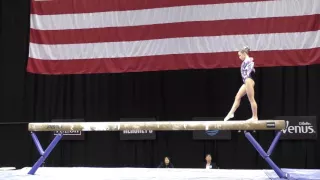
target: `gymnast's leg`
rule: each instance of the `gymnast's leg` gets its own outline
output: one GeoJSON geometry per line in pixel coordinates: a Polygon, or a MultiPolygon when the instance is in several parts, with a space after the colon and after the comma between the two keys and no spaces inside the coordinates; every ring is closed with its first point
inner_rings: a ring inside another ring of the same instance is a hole
{"type": "Polygon", "coordinates": [[[257,121],[258,120],[257,111],[257,104],[254,97],[255,92],[254,91],[254,87],[255,83],[252,78],[247,78],[245,81],[246,91],[248,98],[249,99],[252,111],[252,118],[248,120],[253,120],[257,121]]]}
{"type": "Polygon", "coordinates": [[[246,86],[244,83],[240,88],[237,93],[232,107],[227,116],[225,117],[224,121],[226,121],[234,117],[234,114],[238,107],[239,107],[241,100],[241,99],[246,93],[246,86]]]}

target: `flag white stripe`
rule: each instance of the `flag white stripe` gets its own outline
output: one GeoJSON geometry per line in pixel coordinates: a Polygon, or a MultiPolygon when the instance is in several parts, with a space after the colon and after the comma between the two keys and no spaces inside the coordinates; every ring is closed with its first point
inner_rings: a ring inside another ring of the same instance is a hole
{"type": "Polygon", "coordinates": [[[197,21],[231,20],[234,19],[261,18],[296,16],[320,14],[320,0],[277,0],[275,1],[263,1],[259,2],[237,3],[218,4],[208,5],[201,5],[185,6],[162,8],[147,9],[141,10],[119,11],[91,13],[73,14],[51,15],[41,15],[31,14],[31,28],[42,30],[52,30],[75,29],[97,28],[110,27],[117,27],[134,26],[182,22],[197,21]]]}
{"type": "Polygon", "coordinates": [[[38,59],[53,60],[91,59],[98,58],[110,58],[135,57],[161,55],[176,54],[201,53],[227,52],[236,51],[244,45],[250,46],[253,51],[280,50],[302,49],[306,49],[320,47],[320,30],[316,31],[291,33],[254,34],[252,35],[236,35],[222,36],[200,37],[173,38],[167,39],[149,40],[139,41],[117,42],[99,43],[77,44],[53,45],[45,45],[30,43],[30,51],[29,57],[38,59]]]}

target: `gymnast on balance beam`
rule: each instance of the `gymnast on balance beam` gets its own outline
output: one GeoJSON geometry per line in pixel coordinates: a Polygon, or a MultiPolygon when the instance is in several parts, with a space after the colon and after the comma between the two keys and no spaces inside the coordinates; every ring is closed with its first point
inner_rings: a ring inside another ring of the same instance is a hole
{"type": "Polygon", "coordinates": [[[236,95],[232,108],[224,119],[224,121],[226,121],[234,117],[235,112],[239,106],[241,101],[241,99],[246,93],[247,95],[251,105],[252,114],[252,118],[248,119],[250,121],[256,121],[258,120],[257,111],[257,104],[254,97],[254,84],[255,86],[254,78],[254,74],[255,72],[253,58],[249,56],[249,51],[250,51],[249,47],[245,47],[238,52],[238,57],[239,55],[240,60],[242,60],[241,68],[240,68],[242,79],[244,84],[241,86],[236,95]]]}

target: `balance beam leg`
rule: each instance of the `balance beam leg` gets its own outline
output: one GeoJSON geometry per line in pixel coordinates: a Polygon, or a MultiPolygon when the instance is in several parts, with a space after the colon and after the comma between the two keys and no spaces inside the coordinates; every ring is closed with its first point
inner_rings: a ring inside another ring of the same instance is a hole
{"type": "Polygon", "coordinates": [[[278,142],[278,140],[279,140],[282,133],[282,131],[278,131],[276,135],[276,136],[272,142],[272,143],[269,148],[267,152],[268,156],[272,156],[271,155],[274,149],[278,142]]]}
{"type": "MultiPolygon", "coordinates": [[[[28,174],[32,175],[36,174],[35,173],[38,169],[43,163],[46,159],[57,144],[61,139],[63,135],[61,134],[57,134],[59,135],[56,135],[52,142],[51,142],[47,148],[43,153],[36,163],[35,163],[31,169],[28,173],[28,174]]],[[[34,133],[32,133],[32,136],[34,140],[37,139],[35,140],[39,140],[38,139],[34,133]]],[[[39,142],[40,141],[36,141],[35,142],[36,146],[38,142],[40,146],[41,146],[39,142]]]]}
{"type": "Polygon", "coordinates": [[[34,142],[37,148],[37,149],[41,156],[45,153],[44,152],[40,142],[39,141],[35,133],[33,132],[31,132],[31,135],[34,142]]]}
{"type": "MultiPolygon", "coordinates": [[[[246,137],[263,158],[264,158],[269,165],[275,172],[279,177],[280,178],[288,179],[289,178],[289,174],[285,173],[273,162],[269,156],[263,149],[260,145],[251,134],[250,132],[245,132],[245,135],[246,137]]],[[[277,141],[276,138],[280,139],[279,138],[281,134],[280,133],[279,137],[277,136],[275,137],[274,144],[272,149],[274,149],[274,147],[277,141]]]]}

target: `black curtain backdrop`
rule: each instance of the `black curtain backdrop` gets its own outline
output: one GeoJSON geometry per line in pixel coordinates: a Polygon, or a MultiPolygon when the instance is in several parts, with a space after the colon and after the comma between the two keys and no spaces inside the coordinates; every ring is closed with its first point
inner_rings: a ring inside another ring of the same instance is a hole
{"type": "MultiPolygon", "coordinates": [[[[194,117],[224,117],[231,107],[235,95],[241,85],[239,69],[190,70],[180,71],[115,74],[80,75],[56,76],[35,75],[24,72],[28,54],[29,16],[29,2],[4,0],[2,4],[2,27],[1,90],[1,94],[0,157],[0,166],[14,166],[19,168],[32,165],[39,156],[27,129],[27,122],[47,122],[54,118],[83,118],[87,121],[117,121],[121,118],[128,117],[156,117],[160,120],[190,120],[194,117]]],[[[194,168],[201,167],[206,153],[210,153],[221,168],[239,168],[243,169],[268,168],[268,166],[244,137],[243,133],[232,132],[232,141],[192,141],[192,132],[157,132],[157,139],[153,141],[120,141],[119,132],[91,132],[86,134],[86,141],[61,142],[56,148],[46,162],[46,166],[88,166],[119,167],[123,166],[142,167],[156,167],[165,155],[169,155],[175,167],[182,168],[194,168]]],[[[266,119],[284,115],[288,116],[311,115],[320,116],[320,65],[300,67],[274,67],[257,69],[256,94],[260,119],[266,119]]],[[[293,168],[320,168],[320,141],[280,141],[272,157],[280,167],[293,168]]],[[[245,119],[250,118],[251,112],[248,100],[244,97],[241,105],[236,114],[236,119],[245,119]]],[[[258,132],[254,135],[266,150],[273,137],[273,132],[258,132]]],[[[45,147],[50,141],[49,133],[38,133],[45,147]]]]}

